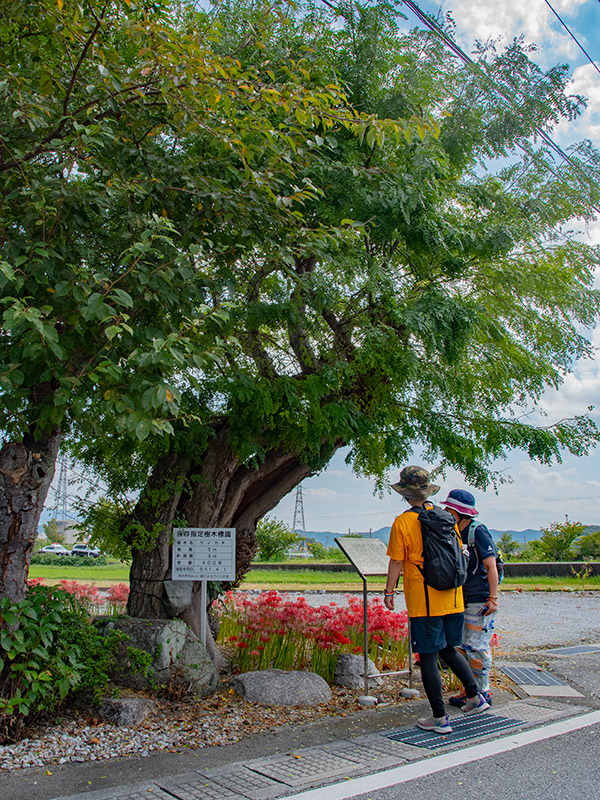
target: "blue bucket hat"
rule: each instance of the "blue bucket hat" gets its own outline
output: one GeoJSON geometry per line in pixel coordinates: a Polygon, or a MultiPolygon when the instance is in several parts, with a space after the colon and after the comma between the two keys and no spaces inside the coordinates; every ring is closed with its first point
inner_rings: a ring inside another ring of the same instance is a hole
{"type": "Polygon", "coordinates": [[[479,512],[475,509],[475,498],[471,493],[465,490],[455,489],[450,491],[446,499],[442,504],[457,511],[461,515],[473,517],[477,516],[479,512]]]}

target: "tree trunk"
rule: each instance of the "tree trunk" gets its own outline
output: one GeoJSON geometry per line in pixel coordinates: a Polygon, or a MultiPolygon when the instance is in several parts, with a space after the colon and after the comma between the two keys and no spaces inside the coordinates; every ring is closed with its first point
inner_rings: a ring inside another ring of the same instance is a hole
{"type": "Polygon", "coordinates": [[[156,466],[138,502],[126,536],[135,544],[132,548],[132,565],[130,575],[130,590],[127,607],[129,616],[153,619],[170,617],[169,608],[164,595],[164,581],[170,568],[170,540],[173,520],[176,514],[184,482],[189,471],[189,459],[167,453],[156,466]],[[142,532],[154,532],[155,539],[148,542],[148,546],[134,546],[142,532]]]}
{"type": "MultiPolygon", "coordinates": [[[[130,583],[129,615],[149,618],[163,618],[181,616],[196,634],[200,634],[199,581],[193,585],[189,604],[185,611],[175,611],[168,601],[163,583],[171,574],[171,533],[174,519],[188,527],[232,527],[236,529],[236,582],[240,581],[248,571],[256,551],[256,526],[260,519],[312,472],[311,468],[300,461],[296,455],[275,450],[268,452],[260,465],[254,468],[241,463],[229,446],[227,429],[224,425],[209,442],[200,461],[187,462],[168,453],[157,466],[150,480],[148,490],[140,500],[134,514],[134,520],[150,531],[156,524],[160,529],[154,548],[148,551],[134,547],[130,583]],[[170,480],[180,487],[174,492],[164,491],[170,480]],[[147,498],[161,496],[165,499],[151,505],[147,498]]],[[[324,456],[325,464],[342,442],[324,456]]]]}
{"type": "Polygon", "coordinates": [[[44,435],[36,441],[29,435],[24,438],[22,443],[10,442],[4,445],[0,451],[0,598],[7,597],[14,601],[22,600],[26,592],[28,569],[42,510],[54,473],[61,435],[57,429],[50,434],[44,435]]]}

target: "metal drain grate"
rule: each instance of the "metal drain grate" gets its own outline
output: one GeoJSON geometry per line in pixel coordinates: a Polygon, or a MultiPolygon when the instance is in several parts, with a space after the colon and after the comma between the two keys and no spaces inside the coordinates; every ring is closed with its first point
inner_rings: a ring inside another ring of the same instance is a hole
{"type": "Polygon", "coordinates": [[[517,684],[528,686],[566,686],[567,684],[544,670],[526,667],[520,667],[503,665],[499,668],[517,684]]]}
{"type": "Polygon", "coordinates": [[[600,652],[600,644],[594,644],[592,645],[583,645],[570,647],[556,648],[550,649],[543,651],[545,654],[560,655],[569,655],[576,654],[595,653],[600,652]]]}
{"type": "Polygon", "coordinates": [[[403,729],[387,735],[387,738],[415,746],[434,750],[443,747],[456,744],[466,740],[481,737],[523,724],[523,721],[490,714],[479,714],[472,716],[466,716],[462,718],[452,718],[450,722],[453,729],[451,734],[441,735],[414,727],[403,729]]]}

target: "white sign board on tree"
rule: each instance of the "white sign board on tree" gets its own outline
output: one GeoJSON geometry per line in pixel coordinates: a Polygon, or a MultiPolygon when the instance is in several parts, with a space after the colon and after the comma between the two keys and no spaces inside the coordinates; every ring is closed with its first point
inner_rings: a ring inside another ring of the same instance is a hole
{"type": "Polygon", "coordinates": [[[174,528],[173,536],[172,580],[210,581],[235,581],[235,528],[174,528]]]}

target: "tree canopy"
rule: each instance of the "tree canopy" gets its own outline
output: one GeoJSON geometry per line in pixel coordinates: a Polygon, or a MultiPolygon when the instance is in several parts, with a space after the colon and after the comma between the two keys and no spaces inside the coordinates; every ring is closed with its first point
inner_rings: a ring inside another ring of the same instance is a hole
{"type": "MultiPolygon", "coordinates": [[[[558,386],[575,359],[592,354],[584,332],[597,319],[599,299],[592,277],[600,254],[572,232],[573,220],[592,220],[599,195],[580,170],[598,180],[600,157],[588,142],[572,147],[567,163],[534,140],[539,129],[579,114],[584,100],[568,95],[568,71],[563,65],[544,72],[531,59],[532,51],[518,40],[499,53],[492,45],[480,46],[474,67],[457,60],[434,35],[421,31],[403,32],[389,4],[298,5],[281,24],[265,24],[263,8],[248,2],[223,2],[206,12],[182,11],[176,28],[161,17],[146,60],[136,61],[133,86],[159,72],[160,102],[121,92],[106,76],[107,109],[101,120],[72,124],[69,151],[52,186],[68,192],[90,186],[95,196],[119,192],[108,217],[95,207],[74,245],[64,249],[71,277],[79,270],[106,280],[79,301],[72,286],[65,288],[65,317],[75,328],[87,312],[99,328],[83,328],[85,366],[91,342],[109,340],[118,368],[153,385],[156,396],[130,385],[131,406],[121,410],[123,378],[82,394],[72,441],[73,452],[106,479],[112,494],[140,492],[135,509],[123,503],[113,525],[134,549],[129,613],[148,616],[166,613],[162,581],[169,573],[170,525],[237,527],[238,575],[245,573],[256,547],[256,522],[305,477],[321,469],[339,447],[348,446],[354,469],[383,485],[390,465],[402,465],[417,446],[429,461],[455,467],[480,488],[495,479],[489,465],[514,447],[545,463],[559,458],[563,448],[581,455],[599,436],[588,416],[536,425],[525,414],[548,386],[558,386]],[[136,259],[141,226],[147,237],[145,267],[150,290],[127,289],[128,264],[136,259]],[[175,346],[193,330],[181,357],[162,363],[147,354],[163,337],[175,346]],[[87,167],[88,140],[112,125],[98,153],[111,160],[111,169],[87,167]],[[150,410],[178,404],[167,425],[137,411],[145,396],[150,410]],[[183,271],[166,280],[168,298],[152,294],[166,261],[183,271]],[[115,275],[106,271],[116,252],[130,254],[115,275]],[[115,293],[117,274],[134,303],[115,293]],[[121,435],[141,421],[143,437],[121,435]],[[155,374],[134,370],[138,356],[155,374]],[[126,123],[137,106],[142,123],[126,123]],[[145,119],[158,114],[160,134],[145,119]],[[115,114],[110,106],[120,98],[126,108],[115,114]]],[[[44,198],[31,229],[56,230],[58,221],[37,224],[52,204],[44,198]]],[[[33,156],[43,194],[49,166],[36,160],[33,156]]],[[[183,617],[194,623],[195,605],[183,617]]],[[[86,81],[76,82],[85,98],[86,81]]]]}
{"type": "MultiPolygon", "coordinates": [[[[189,406],[182,408],[178,377],[187,368],[205,371],[221,356],[220,326],[228,315],[228,289],[211,278],[213,260],[232,265],[259,227],[264,244],[278,241],[285,226],[297,228],[298,206],[315,191],[305,180],[295,184],[298,145],[317,124],[323,131],[334,125],[372,127],[368,119],[348,109],[337,84],[322,85],[311,73],[304,55],[278,58],[276,74],[264,64],[242,63],[223,41],[211,15],[183,2],[14,0],[0,8],[0,357],[0,428],[6,438],[0,456],[0,560],[3,565],[0,592],[16,599],[23,594],[28,560],[61,439],[80,424],[91,438],[103,437],[108,425],[113,436],[134,446],[151,435],[174,434],[173,421],[197,414],[189,406]]],[[[260,51],[279,19],[274,11],[262,14],[244,38],[245,48],[260,51]]]]}
{"type": "MultiPolygon", "coordinates": [[[[525,414],[548,386],[558,386],[575,359],[592,354],[583,330],[596,321],[599,297],[592,284],[599,251],[581,242],[571,229],[574,219],[592,220],[599,193],[581,175],[583,160],[588,174],[598,176],[599,156],[588,142],[573,147],[566,163],[534,140],[538,129],[578,115],[584,100],[568,94],[568,71],[563,65],[544,72],[531,59],[532,51],[518,40],[499,53],[492,45],[479,48],[476,68],[456,60],[438,39],[423,31],[401,32],[395,14],[384,4],[328,8],[304,6],[258,50],[244,43],[255,9],[242,3],[219,4],[217,18],[245,68],[260,60],[274,70],[284,54],[307,51],[314,73],[336,76],[353,108],[375,119],[434,119],[440,125],[422,139],[373,127],[358,136],[343,126],[325,131],[317,122],[297,151],[296,184],[315,187],[292,226],[278,228],[277,241],[262,238],[268,218],[246,236],[247,249],[229,260],[210,253],[210,291],[216,305],[226,296],[232,307],[221,329],[225,360],[177,376],[183,405],[197,420],[148,445],[136,469],[128,468],[129,484],[142,492],[134,512],[124,508],[120,524],[125,538],[152,531],[156,546],[145,553],[134,548],[130,613],[160,614],[160,580],[169,570],[168,533],[170,524],[235,526],[238,530],[238,575],[246,571],[255,548],[254,530],[258,520],[304,477],[322,468],[340,446],[349,446],[353,468],[383,484],[389,466],[403,464],[416,446],[424,449],[427,460],[458,468],[471,483],[483,487],[495,478],[489,465],[514,447],[545,463],[560,459],[562,449],[581,455],[599,436],[588,416],[538,425],[525,414]]],[[[117,485],[133,455],[130,445],[108,440],[111,468],[106,470],[106,449],[83,439],[76,452],[117,485]]]]}

